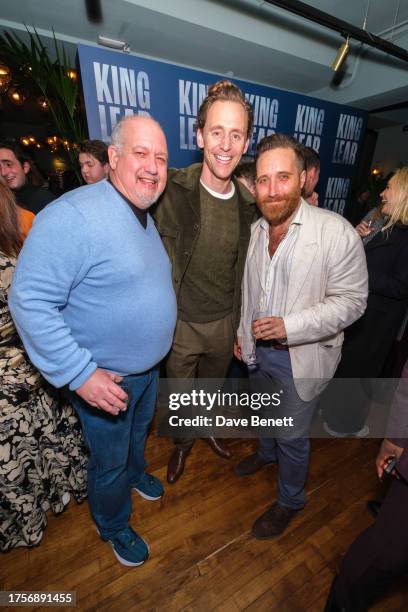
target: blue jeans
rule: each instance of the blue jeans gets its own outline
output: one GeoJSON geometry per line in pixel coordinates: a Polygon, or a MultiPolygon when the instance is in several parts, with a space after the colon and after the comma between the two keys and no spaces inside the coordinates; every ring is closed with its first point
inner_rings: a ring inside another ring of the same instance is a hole
{"type": "Polygon", "coordinates": [[[153,417],[156,400],[159,369],[155,368],[145,373],[126,376],[120,384],[129,397],[127,410],[115,416],[90,406],[75,393],[72,394],[72,402],[79,416],[90,455],[88,466],[88,493],[90,510],[103,539],[107,539],[128,526],[131,513],[131,488],[140,481],[146,467],[144,450],[148,429],[153,417]]]}
{"type": "Polygon", "coordinates": [[[268,462],[276,462],[278,466],[278,504],[297,510],[303,508],[306,502],[305,487],[309,464],[310,444],[309,438],[304,436],[309,429],[317,399],[307,402],[301,400],[295,388],[289,351],[275,350],[269,346],[256,346],[256,366],[249,368],[249,374],[252,390],[256,391],[263,387],[267,390],[269,384],[277,379],[281,382],[277,387],[284,390],[284,412],[281,416],[293,417],[298,432],[302,432],[302,437],[292,437],[260,438],[258,452],[260,458],[268,462]]]}

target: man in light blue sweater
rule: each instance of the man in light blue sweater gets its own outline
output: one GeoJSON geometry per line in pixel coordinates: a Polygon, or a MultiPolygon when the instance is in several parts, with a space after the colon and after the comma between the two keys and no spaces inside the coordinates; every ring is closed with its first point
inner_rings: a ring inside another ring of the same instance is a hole
{"type": "Polygon", "coordinates": [[[170,262],[154,224],[147,210],[163,192],[167,176],[167,143],[163,132],[155,120],[135,115],[119,122],[112,134],[112,144],[109,148],[110,180],[82,187],[66,194],[46,208],[38,217],[20,255],[10,296],[10,308],[30,359],[55,387],[69,385],[73,403],[80,417],[90,454],[88,473],[89,505],[102,539],[110,541],[118,561],[129,566],[141,565],[148,557],[148,547],[142,538],[129,526],[132,487],[146,499],[160,499],[164,489],[157,478],[145,472],[144,447],[148,428],[154,412],[158,375],[157,365],[170,349],[176,320],[176,302],[172,284],[170,262]]]}

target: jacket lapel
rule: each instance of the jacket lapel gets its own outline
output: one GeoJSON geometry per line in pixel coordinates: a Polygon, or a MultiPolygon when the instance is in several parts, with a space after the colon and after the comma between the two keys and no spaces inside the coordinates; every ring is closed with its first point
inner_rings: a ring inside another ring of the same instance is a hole
{"type": "Polygon", "coordinates": [[[257,244],[262,238],[263,229],[261,226],[262,219],[259,219],[253,227],[250,245],[247,257],[249,261],[254,263],[251,266],[251,272],[255,272],[257,281],[254,277],[250,279],[251,284],[254,291],[258,292],[257,286],[261,286],[263,292],[266,292],[266,287],[264,283],[264,277],[262,273],[262,264],[261,262],[263,255],[260,249],[255,249],[257,244]]]}
{"type": "Polygon", "coordinates": [[[309,204],[303,202],[302,219],[302,223],[299,229],[299,235],[295,245],[291,267],[289,275],[287,301],[287,312],[290,313],[297,301],[299,295],[302,291],[316,256],[317,252],[317,241],[314,224],[308,213],[308,208],[309,204]]]}
{"type": "Polygon", "coordinates": [[[192,210],[198,221],[200,217],[200,179],[202,168],[202,163],[197,163],[178,171],[175,179],[174,177],[174,183],[180,185],[185,190],[185,202],[192,210]]]}

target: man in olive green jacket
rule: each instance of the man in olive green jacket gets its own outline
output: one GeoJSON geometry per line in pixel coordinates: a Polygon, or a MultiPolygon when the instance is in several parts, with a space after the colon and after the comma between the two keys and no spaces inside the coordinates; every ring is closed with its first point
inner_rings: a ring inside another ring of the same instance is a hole
{"type": "MultiPolygon", "coordinates": [[[[250,225],[256,218],[256,207],[252,195],[232,177],[233,172],[248,147],[253,121],[252,109],[237,86],[229,81],[221,81],[210,87],[207,95],[200,107],[197,120],[197,145],[204,150],[203,164],[194,164],[186,169],[170,171],[166,189],[154,212],[155,221],[173,265],[173,280],[178,302],[178,318],[173,345],[166,363],[166,370],[168,378],[224,378],[232,358],[234,335],[239,322],[241,283],[250,235],[250,225]]],[[[186,458],[194,444],[194,438],[175,438],[176,447],[169,461],[167,479],[170,484],[176,482],[183,472],[186,458]]],[[[208,438],[209,444],[218,455],[228,459],[232,454],[216,438],[208,438]]]]}

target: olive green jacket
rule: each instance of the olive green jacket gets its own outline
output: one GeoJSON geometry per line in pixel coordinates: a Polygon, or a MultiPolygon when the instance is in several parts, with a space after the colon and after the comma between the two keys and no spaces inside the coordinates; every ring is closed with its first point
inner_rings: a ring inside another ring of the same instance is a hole
{"type": "MultiPolygon", "coordinates": [[[[178,299],[181,286],[200,232],[200,180],[202,164],[194,164],[186,168],[178,170],[170,169],[166,189],[152,211],[156,225],[172,263],[174,288],[178,299]]],[[[238,196],[239,224],[239,236],[238,255],[236,265],[235,286],[233,304],[234,325],[237,330],[240,317],[241,291],[241,285],[247,249],[249,244],[251,223],[257,219],[257,210],[253,197],[238,181],[234,180],[238,196]]]]}

